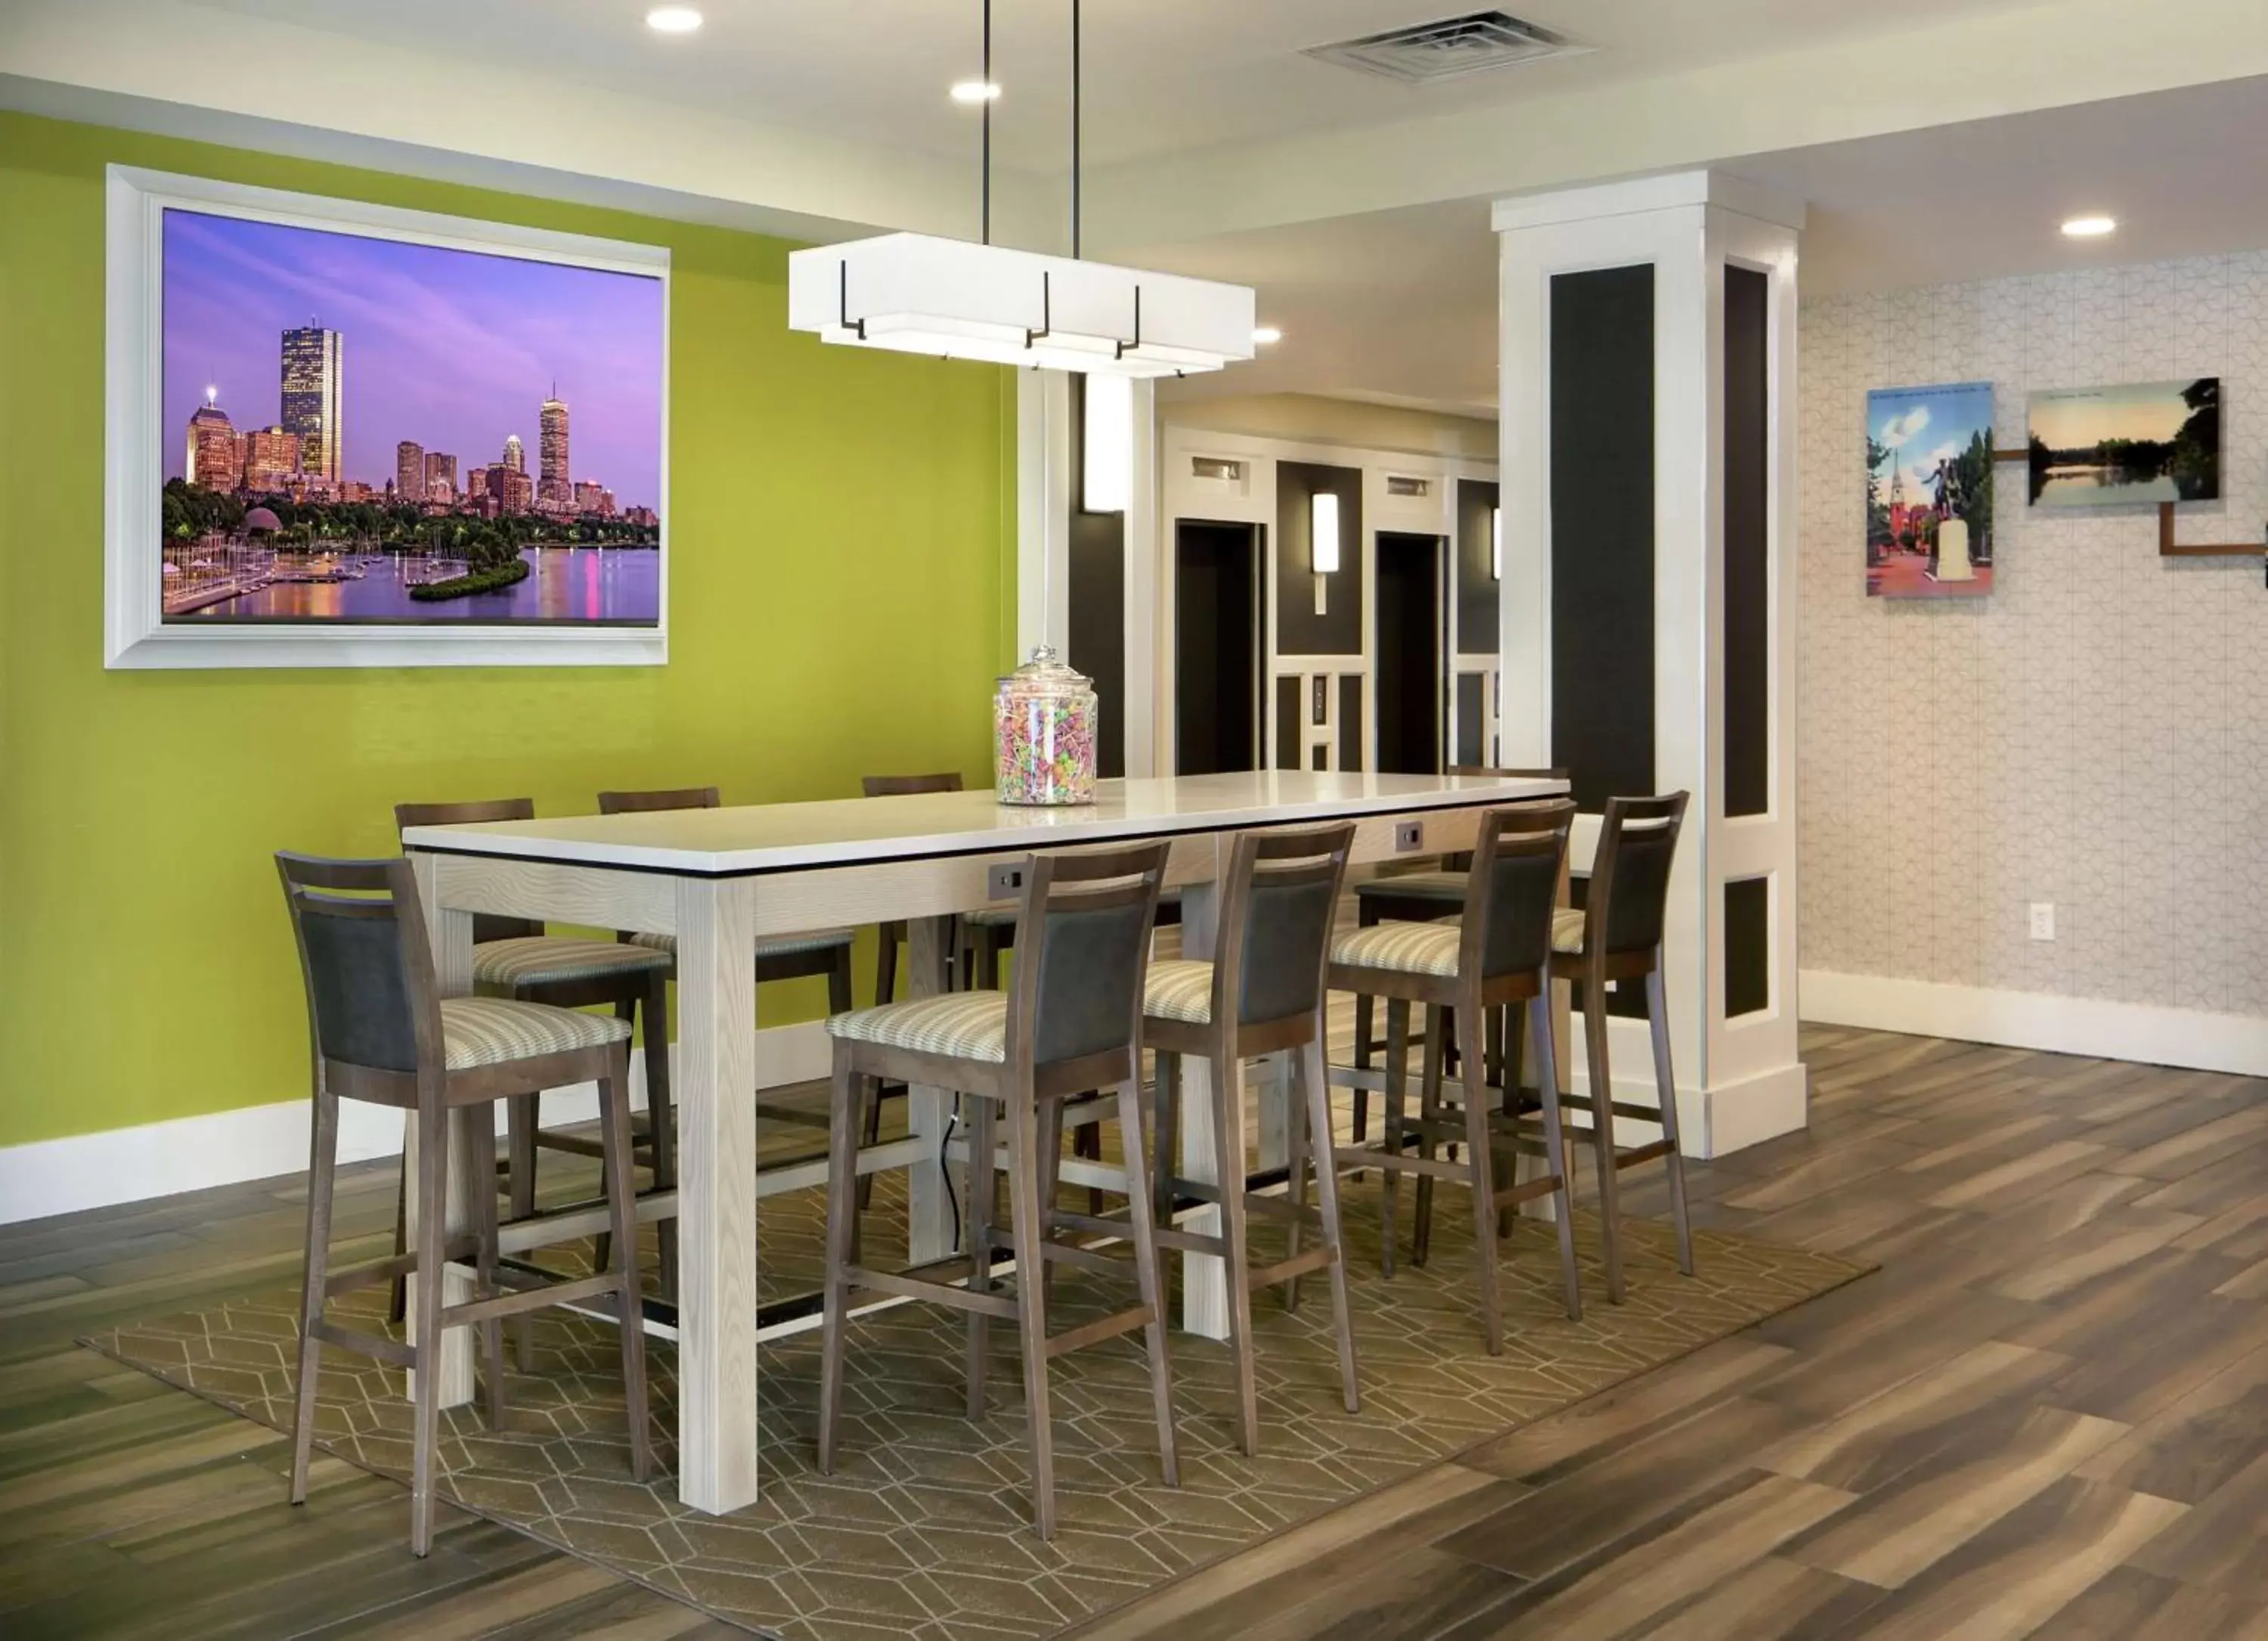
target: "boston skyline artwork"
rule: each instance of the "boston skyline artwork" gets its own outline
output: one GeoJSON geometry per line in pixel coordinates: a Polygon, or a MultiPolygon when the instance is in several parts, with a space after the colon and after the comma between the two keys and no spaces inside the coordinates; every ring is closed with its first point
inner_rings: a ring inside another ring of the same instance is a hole
{"type": "Polygon", "coordinates": [[[660,619],[665,284],[648,275],[183,209],[167,209],[163,217],[163,618],[169,623],[654,625],[660,619]]]}

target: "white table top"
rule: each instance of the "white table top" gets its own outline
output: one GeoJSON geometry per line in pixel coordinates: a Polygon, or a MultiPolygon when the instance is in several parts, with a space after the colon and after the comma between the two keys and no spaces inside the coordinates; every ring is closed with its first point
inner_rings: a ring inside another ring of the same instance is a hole
{"type": "Polygon", "coordinates": [[[405,847],[659,871],[681,876],[739,876],[917,857],[1008,853],[1197,832],[1298,824],[1430,809],[1465,808],[1563,795],[1565,781],[1531,778],[1366,774],[1286,771],[1101,781],[1093,805],[1042,809],[999,805],[990,790],[942,794],[411,828],[402,834],[405,847]]]}

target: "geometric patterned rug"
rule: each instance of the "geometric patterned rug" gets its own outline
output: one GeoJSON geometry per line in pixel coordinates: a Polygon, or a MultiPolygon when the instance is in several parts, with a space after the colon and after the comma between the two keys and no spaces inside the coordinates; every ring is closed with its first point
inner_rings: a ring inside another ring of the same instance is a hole
{"type": "MultiPolygon", "coordinates": [[[[762,1348],[762,1499],[726,1518],[688,1511],[674,1496],[674,1348],[656,1340],[649,1354],[659,1474],[645,1487],[630,1481],[616,1348],[608,1324],[556,1311],[537,1313],[530,1371],[509,1368],[505,1428],[490,1430],[476,1404],[444,1414],[437,1487],[452,1502],[755,1632],[799,1641],[992,1641],[1049,1636],[1411,1473],[1694,1350],[1865,1274],[1851,1261],[1715,1232],[1697,1232],[1697,1277],[1679,1276],[1667,1226],[1631,1220],[1624,1237],[1629,1301],[1607,1305],[1592,1221],[1579,1215],[1587,1317],[1569,1323],[1557,1298],[1556,1246],[1548,1223],[1521,1219],[1503,1253],[1506,1351],[1488,1356],[1471,1299],[1472,1243],[1460,1191],[1444,1189],[1429,1264],[1379,1277],[1380,1206],[1376,1174],[1343,1186],[1363,1411],[1350,1417],[1339,1401],[1326,1281],[1307,1278],[1296,1314],[1284,1312],[1279,1290],[1254,1297],[1263,1451],[1253,1460],[1236,1452],[1226,1348],[1177,1331],[1170,1337],[1182,1485],[1161,1485],[1138,1334],[1057,1359],[1052,1371],[1060,1527],[1052,1545],[1029,1531],[1020,1371],[1012,1327],[997,1326],[988,1417],[964,1417],[961,1318],[932,1306],[905,1305],[853,1321],[849,1335],[846,1415],[833,1478],[813,1469],[818,1334],[797,1334],[762,1348]]],[[[85,1343],[261,1424],[288,1430],[293,1406],[296,1294],[274,1290],[216,1307],[127,1326],[85,1343]]],[[[410,1414],[399,1372],[335,1348],[324,1353],[318,1444],[380,1475],[407,1476],[410,1414]]],[[[814,1189],[765,1201],[758,1251],[767,1290],[809,1285],[824,1198],[814,1189]]],[[[1126,1302],[1110,1279],[1065,1268],[1055,1275],[1049,1319],[1058,1328],[1126,1302]]],[[[881,1175],[866,1230],[871,1249],[902,1235],[902,1200],[881,1175]]],[[[373,1327],[385,1296],[374,1288],[338,1306],[373,1327]]]]}

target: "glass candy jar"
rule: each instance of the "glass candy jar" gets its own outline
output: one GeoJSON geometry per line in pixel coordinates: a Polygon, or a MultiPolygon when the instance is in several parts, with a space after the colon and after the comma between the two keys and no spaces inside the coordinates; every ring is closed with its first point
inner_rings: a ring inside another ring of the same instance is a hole
{"type": "Polygon", "coordinates": [[[1035,649],[1032,661],[999,680],[995,700],[996,797],[1001,804],[1057,806],[1093,802],[1096,768],[1097,699],[1091,680],[1058,662],[1052,647],[1042,645],[1035,649]]]}

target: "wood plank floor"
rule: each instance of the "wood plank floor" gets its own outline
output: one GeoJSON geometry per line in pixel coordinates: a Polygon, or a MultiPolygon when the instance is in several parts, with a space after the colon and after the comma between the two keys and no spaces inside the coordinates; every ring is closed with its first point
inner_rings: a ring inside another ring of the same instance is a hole
{"type": "MultiPolygon", "coordinates": [[[[1692,1171],[1703,1221],[1881,1262],[1881,1274],[1304,1526],[1086,1628],[1086,1641],[1353,1641],[1808,1637],[2268,1640],[2268,1085],[2249,1080],[1873,1033],[1807,1029],[1815,1116],[1810,1131],[1692,1171]]],[[[496,1526],[447,1513],[429,1560],[407,1556],[401,1489],[319,1455],[310,1509],[284,1505],[282,1440],[73,1345],[87,1329],[290,1278],[301,1231],[297,1186],[283,1181],[0,1230],[0,1632],[12,1637],[372,1635],[659,1637],[739,1633],[496,1526]]],[[[341,1194],[341,1228],[374,1250],[391,1232],[392,1175],[359,1170],[341,1194]]],[[[1632,1190],[1632,1211],[1660,1212],[1659,1185],[1632,1190]]]]}

